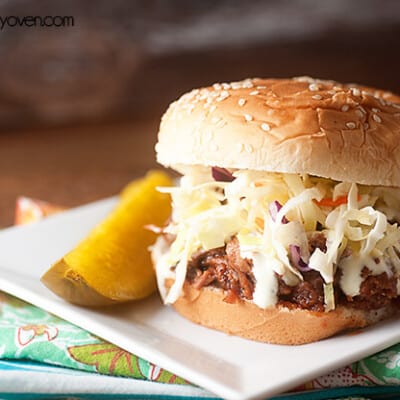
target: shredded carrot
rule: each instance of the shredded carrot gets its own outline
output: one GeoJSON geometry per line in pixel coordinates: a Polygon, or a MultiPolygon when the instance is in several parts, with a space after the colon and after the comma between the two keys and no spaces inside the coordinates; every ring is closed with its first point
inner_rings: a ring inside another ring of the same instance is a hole
{"type": "Polygon", "coordinates": [[[255,220],[257,227],[260,228],[261,231],[265,230],[264,229],[264,220],[258,217],[256,217],[255,220]]]}
{"type": "Polygon", "coordinates": [[[324,198],[321,200],[316,202],[319,206],[334,207],[338,206],[342,204],[346,204],[348,200],[347,195],[343,195],[345,196],[340,196],[334,200],[331,198],[324,198]]]}
{"type": "MultiPolygon", "coordinates": [[[[348,196],[346,195],[342,195],[344,196],[340,196],[334,200],[331,198],[324,198],[321,200],[320,201],[314,200],[316,204],[320,206],[331,207],[335,207],[343,204],[347,204],[348,200],[348,196]]],[[[360,196],[358,196],[358,201],[360,200],[360,196]]]]}

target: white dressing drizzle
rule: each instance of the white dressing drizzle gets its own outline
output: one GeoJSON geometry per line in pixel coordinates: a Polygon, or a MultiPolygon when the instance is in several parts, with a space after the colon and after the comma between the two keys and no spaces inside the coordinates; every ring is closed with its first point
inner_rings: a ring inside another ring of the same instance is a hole
{"type": "Polygon", "coordinates": [[[241,257],[251,259],[253,264],[253,268],[252,271],[256,282],[253,294],[253,302],[261,308],[266,308],[275,305],[277,301],[278,283],[275,272],[282,273],[283,269],[282,263],[278,260],[274,258],[271,258],[264,254],[252,251],[241,251],[241,257]]]}
{"type": "Polygon", "coordinates": [[[360,286],[363,282],[362,271],[364,267],[367,267],[370,271],[372,275],[377,275],[385,273],[389,276],[393,274],[389,265],[385,261],[383,257],[374,259],[373,257],[367,256],[361,257],[359,254],[351,257],[347,257],[340,262],[339,267],[342,273],[340,284],[343,291],[346,295],[353,297],[360,294],[360,286]]]}

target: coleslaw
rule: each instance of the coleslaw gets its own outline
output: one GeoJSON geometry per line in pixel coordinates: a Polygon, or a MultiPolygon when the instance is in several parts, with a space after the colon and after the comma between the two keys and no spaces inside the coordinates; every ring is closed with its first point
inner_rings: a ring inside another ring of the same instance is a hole
{"type": "MultiPolygon", "coordinates": [[[[208,173],[187,172],[178,187],[158,188],[163,192],[171,194],[173,205],[173,213],[169,224],[163,232],[174,235],[175,239],[169,248],[159,257],[156,265],[159,288],[165,303],[174,303],[180,295],[186,276],[188,262],[194,253],[224,246],[234,235],[238,239],[242,257],[252,260],[255,283],[253,302],[263,309],[275,305],[278,300],[278,275],[288,285],[293,286],[302,281],[304,270],[314,270],[319,272],[324,282],[325,312],[335,308],[333,285],[336,274],[340,268],[340,286],[345,296],[358,296],[363,278],[362,271],[366,266],[372,275],[384,273],[397,278],[397,293],[400,294],[400,230],[396,221],[400,219],[400,189],[361,185],[306,175],[278,173],[245,170],[227,171],[234,178],[215,181],[209,168],[208,173]],[[322,234],[326,240],[326,249],[317,248],[310,252],[309,239],[316,234],[322,234]],[[168,290],[165,286],[165,280],[170,276],[174,282],[168,290]]],[[[221,176],[220,171],[213,176],[221,176]]]]}

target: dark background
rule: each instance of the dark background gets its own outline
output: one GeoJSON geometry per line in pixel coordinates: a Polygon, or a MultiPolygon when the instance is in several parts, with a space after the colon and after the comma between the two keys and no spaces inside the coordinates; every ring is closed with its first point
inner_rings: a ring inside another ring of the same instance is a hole
{"type": "Polygon", "coordinates": [[[286,77],[304,75],[366,84],[400,93],[400,2],[395,0],[347,0],[325,1],[312,0],[256,1],[185,1],[181,0],[99,1],[14,0],[0,2],[0,16],[57,15],[74,16],[74,27],[3,27],[0,36],[0,226],[12,224],[15,199],[19,195],[32,196],[67,206],[72,206],[114,194],[126,183],[156,165],[153,151],[160,117],[170,102],[189,89],[219,81],[228,81],[252,77],[286,77]]]}

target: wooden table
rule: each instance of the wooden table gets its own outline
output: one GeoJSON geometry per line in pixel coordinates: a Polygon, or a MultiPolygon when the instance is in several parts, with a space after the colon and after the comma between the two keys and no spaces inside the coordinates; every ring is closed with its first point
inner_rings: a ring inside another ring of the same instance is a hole
{"type": "Polygon", "coordinates": [[[115,194],[130,180],[143,174],[149,169],[156,166],[154,152],[158,121],[154,120],[96,126],[44,129],[0,134],[0,185],[2,189],[0,195],[0,226],[12,225],[13,220],[15,200],[20,195],[35,197],[66,206],[74,206],[115,194]]]}

